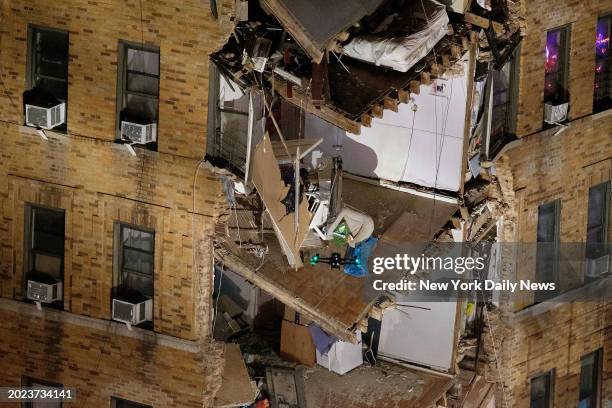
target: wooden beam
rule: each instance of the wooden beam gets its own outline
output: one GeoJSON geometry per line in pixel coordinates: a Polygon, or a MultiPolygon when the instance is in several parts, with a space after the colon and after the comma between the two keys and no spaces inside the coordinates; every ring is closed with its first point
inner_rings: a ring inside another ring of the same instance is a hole
{"type": "Polygon", "coordinates": [[[459,45],[455,44],[451,44],[450,48],[451,54],[456,60],[460,59],[462,55],[461,47],[459,45]]]}
{"type": "MultiPolygon", "coordinates": [[[[472,24],[485,29],[489,27],[490,23],[488,19],[469,12],[464,13],[465,21],[472,24]]],[[[494,21],[492,22],[493,28],[496,34],[503,34],[505,30],[504,31],[504,26],[500,23],[494,21]]]]}
{"type": "Polygon", "coordinates": [[[421,73],[421,83],[425,85],[430,85],[431,83],[431,76],[429,72],[425,71],[424,71],[422,72],[421,73]]]}
{"type": "Polygon", "coordinates": [[[416,80],[412,80],[414,81],[410,81],[409,86],[410,92],[415,94],[418,95],[420,94],[420,90],[421,82],[416,80]]]}
{"type": "MultiPolygon", "coordinates": [[[[467,92],[466,105],[463,141],[464,144],[463,149],[461,165],[461,173],[462,175],[467,167],[467,161],[472,123],[471,121],[472,117],[472,111],[474,92],[474,78],[476,67],[476,62],[478,42],[476,33],[472,32],[470,37],[470,44],[467,77],[467,92]]],[[[461,183],[460,193],[463,197],[465,183],[461,183]]]]}
{"type": "Polygon", "coordinates": [[[371,112],[373,117],[378,118],[382,118],[383,116],[383,110],[384,112],[383,106],[379,104],[376,104],[372,107],[371,112]]]}
{"type": "Polygon", "coordinates": [[[361,115],[360,121],[361,125],[367,127],[371,127],[372,120],[372,116],[368,114],[365,113],[361,115]]]}
{"type": "Polygon", "coordinates": [[[398,97],[400,102],[403,103],[408,103],[410,99],[410,92],[412,92],[412,83],[415,82],[418,84],[420,83],[417,81],[411,81],[410,84],[410,89],[409,91],[403,90],[399,90],[398,93],[398,97]]]}
{"type": "Polygon", "coordinates": [[[288,97],[286,91],[285,80],[275,75],[273,77],[269,77],[269,81],[273,81],[275,91],[284,99],[293,104],[297,107],[303,109],[308,112],[349,132],[357,135],[360,134],[360,124],[356,121],[351,120],[339,113],[331,109],[324,104],[317,108],[312,102],[308,96],[306,96],[297,89],[294,89],[291,97],[288,97]]]}
{"type": "Polygon", "coordinates": [[[398,108],[399,102],[398,100],[389,96],[385,96],[383,100],[383,105],[385,110],[386,109],[391,110],[395,112],[398,112],[398,108]]]}

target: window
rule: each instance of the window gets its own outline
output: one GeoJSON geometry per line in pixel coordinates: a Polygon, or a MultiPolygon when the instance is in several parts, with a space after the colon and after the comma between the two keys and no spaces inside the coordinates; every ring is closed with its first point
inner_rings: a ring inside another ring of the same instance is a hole
{"type": "Polygon", "coordinates": [[[568,62],[569,26],[557,29],[548,31],[546,36],[545,57],[545,78],[544,103],[550,103],[557,105],[568,101],[567,87],[568,79],[568,62]]]}
{"type": "Polygon", "coordinates": [[[111,400],[111,408],[152,408],[151,406],[133,402],[126,400],[114,397],[112,397],[111,400]]]}
{"type": "Polygon", "coordinates": [[[485,128],[490,127],[490,133],[487,133],[484,142],[481,147],[481,152],[487,159],[492,159],[501,149],[515,134],[518,92],[518,78],[520,47],[517,47],[514,51],[510,60],[500,69],[492,69],[486,84],[484,97],[485,99],[483,117],[486,121],[482,123],[485,128]]]}
{"type": "Polygon", "coordinates": [[[610,60],[609,38],[612,30],[612,14],[598,19],[596,30],[595,47],[596,56],[595,61],[594,103],[593,109],[594,113],[603,111],[612,107],[612,64],[610,60]]]}
{"type": "MultiPolygon", "coordinates": [[[[154,290],[154,232],[140,229],[120,223],[115,223],[115,256],[113,281],[114,289],[113,297],[136,303],[153,298],[154,290]]],[[[151,322],[146,322],[142,325],[151,325],[151,322]]]]}
{"type": "MultiPolygon", "coordinates": [[[[31,279],[43,283],[63,282],[65,225],[65,214],[63,210],[53,209],[31,205],[26,206],[25,223],[26,227],[25,236],[26,245],[24,265],[26,278],[23,283],[27,291],[27,281],[31,279]]],[[[62,301],[57,301],[52,306],[63,308],[62,301]]]]}
{"type": "Polygon", "coordinates": [[[597,408],[601,405],[599,403],[600,395],[602,364],[602,358],[603,350],[601,349],[582,357],[581,362],[579,401],[578,408],[597,408]]]}
{"type": "MultiPolygon", "coordinates": [[[[539,282],[557,282],[559,257],[559,236],[560,210],[561,204],[559,199],[555,201],[545,204],[539,206],[538,213],[537,240],[536,280],[539,282]]],[[[536,293],[536,302],[541,302],[555,295],[553,291],[541,291],[536,293]]]]}
{"type": "Polygon", "coordinates": [[[591,187],[589,191],[588,216],[587,225],[587,258],[594,258],[600,256],[605,249],[605,245],[607,242],[608,220],[610,204],[610,181],[591,187]]]}
{"type": "MultiPolygon", "coordinates": [[[[62,384],[55,383],[43,380],[34,379],[29,377],[22,377],[22,383],[23,387],[30,387],[38,389],[47,389],[51,390],[56,388],[60,389],[64,388],[62,384]]],[[[62,401],[48,401],[50,400],[43,402],[34,401],[36,402],[22,402],[22,408],[35,408],[39,407],[52,408],[62,408],[62,401]]]]}
{"type": "MultiPolygon", "coordinates": [[[[121,41],[119,46],[117,101],[117,122],[116,129],[117,139],[121,139],[121,120],[144,125],[158,122],[160,58],[159,50],[121,41]]],[[[156,143],[149,143],[144,146],[156,151],[156,143]]]]}
{"type": "Polygon", "coordinates": [[[553,378],[554,372],[553,370],[536,377],[531,380],[530,408],[551,408],[553,400],[553,378]]]}
{"type": "MultiPolygon", "coordinates": [[[[27,90],[24,94],[24,103],[34,104],[38,106],[52,106],[63,101],[67,103],[68,95],[68,51],[69,45],[67,32],[30,25],[28,29],[28,45],[26,86],[27,90]]],[[[54,128],[54,130],[66,131],[66,120],[64,123],[54,128]]]]}

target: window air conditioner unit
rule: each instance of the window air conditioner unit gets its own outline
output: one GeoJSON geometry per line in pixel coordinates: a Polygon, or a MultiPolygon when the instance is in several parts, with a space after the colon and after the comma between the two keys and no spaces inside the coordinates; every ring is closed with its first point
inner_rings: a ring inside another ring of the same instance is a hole
{"type": "Polygon", "coordinates": [[[597,278],[609,272],[610,264],[610,255],[606,254],[597,258],[589,259],[586,260],[586,271],[585,276],[591,278],[597,278]]]}
{"type": "Polygon", "coordinates": [[[156,135],[157,137],[156,128],[156,123],[146,124],[141,124],[125,121],[121,121],[121,139],[131,143],[140,144],[145,144],[153,142],[156,142],[156,135]]]}
{"type": "Polygon", "coordinates": [[[43,129],[48,130],[65,123],[65,103],[61,103],[59,104],[48,108],[27,104],[26,105],[26,124],[29,126],[39,127],[43,129]]]}
{"type": "Polygon", "coordinates": [[[132,325],[137,325],[143,322],[152,320],[152,313],[153,301],[151,298],[141,302],[135,303],[127,301],[121,300],[114,298],[112,306],[112,318],[117,321],[132,325]]]}
{"type": "Polygon", "coordinates": [[[544,122],[551,124],[555,124],[560,123],[566,120],[567,116],[568,108],[568,102],[556,105],[549,103],[545,103],[544,108],[544,122]]]}
{"type": "Polygon", "coordinates": [[[27,287],[27,298],[36,302],[45,303],[51,303],[62,299],[62,282],[51,283],[53,284],[39,282],[34,280],[28,280],[27,287]]]}

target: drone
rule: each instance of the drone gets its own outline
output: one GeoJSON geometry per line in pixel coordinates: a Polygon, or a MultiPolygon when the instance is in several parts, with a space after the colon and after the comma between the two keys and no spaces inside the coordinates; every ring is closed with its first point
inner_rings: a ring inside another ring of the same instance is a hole
{"type": "Polygon", "coordinates": [[[329,264],[331,269],[340,269],[340,265],[360,265],[360,260],[357,258],[345,259],[347,258],[342,258],[341,254],[337,252],[333,252],[330,257],[320,257],[318,253],[311,257],[310,261],[310,265],[315,266],[318,262],[329,264]]]}

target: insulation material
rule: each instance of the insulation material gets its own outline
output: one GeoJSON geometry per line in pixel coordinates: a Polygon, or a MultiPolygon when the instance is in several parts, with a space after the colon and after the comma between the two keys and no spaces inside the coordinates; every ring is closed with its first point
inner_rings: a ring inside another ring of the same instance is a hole
{"type": "Polygon", "coordinates": [[[386,309],[383,315],[378,352],[382,355],[404,361],[426,366],[443,371],[449,371],[452,366],[452,359],[455,339],[454,332],[457,306],[455,302],[411,302],[386,309]]]}
{"type": "Polygon", "coordinates": [[[380,34],[359,36],[350,41],[343,49],[343,54],[356,59],[372,63],[378,66],[385,66],[401,72],[406,72],[429,53],[433,48],[448,32],[449,19],[444,6],[427,2],[433,11],[429,12],[421,31],[403,36],[385,37],[380,34]]]}
{"type": "Polygon", "coordinates": [[[311,215],[308,210],[307,200],[302,200],[297,210],[299,224],[296,231],[295,224],[295,212],[286,215],[286,208],[282,201],[287,195],[289,188],[282,180],[281,173],[269,137],[265,134],[263,140],[257,145],[253,157],[253,182],[271,217],[275,232],[290,265],[297,268],[302,266],[299,251],[300,246],[308,231],[311,215]]]}
{"type": "Polygon", "coordinates": [[[444,79],[438,79],[430,85],[421,85],[419,95],[412,95],[414,103],[400,104],[398,112],[385,110],[383,119],[373,119],[371,128],[362,127],[361,136],[348,133],[311,115],[307,115],[305,129],[305,137],[325,137],[324,143],[318,148],[329,156],[338,155],[342,156],[344,170],[357,175],[388,180],[395,182],[409,182],[426,187],[434,187],[442,190],[459,191],[462,181],[463,132],[464,128],[467,92],[467,74],[444,79]]]}

